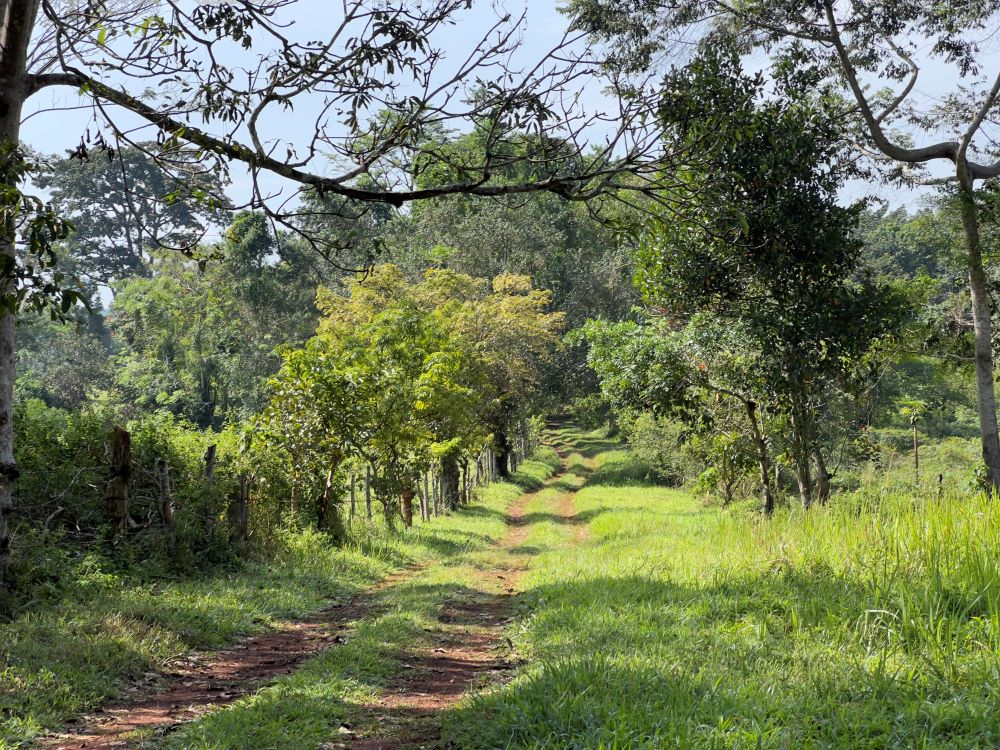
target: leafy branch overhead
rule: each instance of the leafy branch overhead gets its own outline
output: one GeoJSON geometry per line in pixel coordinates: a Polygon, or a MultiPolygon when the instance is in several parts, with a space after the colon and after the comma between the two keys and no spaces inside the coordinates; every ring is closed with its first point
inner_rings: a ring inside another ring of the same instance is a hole
{"type": "Polygon", "coordinates": [[[155,132],[160,148],[143,147],[155,155],[189,144],[220,173],[236,162],[249,170],[254,181],[254,205],[268,208],[277,221],[293,221],[297,193],[304,189],[363,203],[382,202],[392,205],[454,193],[494,196],[549,191],[573,200],[586,200],[618,190],[651,194],[661,178],[665,155],[652,111],[656,88],[608,78],[596,50],[578,33],[568,33],[537,59],[515,64],[525,19],[503,14],[455,60],[436,44],[439,31],[459,21],[470,4],[464,0],[438,0],[420,5],[345,2],[330,12],[326,34],[290,23],[298,6],[294,0],[197,5],[189,9],[179,3],[83,4],[43,0],[22,88],[26,97],[49,86],[73,86],[92,103],[96,118],[114,142],[141,146],[128,123],[145,121],[147,142],[155,132]],[[478,132],[483,148],[475,159],[459,159],[430,137],[441,131],[478,132]],[[295,143],[280,122],[288,115],[313,123],[303,141],[295,143]],[[272,172],[290,181],[288,191],[270,196],[259,182],[262,172],[272,172]],[[423,187],[414,183],[423,171],[451,169],[449,181],[423,187]],[[606,91],[600,107],[584,108],[580,93],[596,84],[606,91]],[[497,179],[517,164],[531,164],[533,175],[517,181],[497,179]]]}

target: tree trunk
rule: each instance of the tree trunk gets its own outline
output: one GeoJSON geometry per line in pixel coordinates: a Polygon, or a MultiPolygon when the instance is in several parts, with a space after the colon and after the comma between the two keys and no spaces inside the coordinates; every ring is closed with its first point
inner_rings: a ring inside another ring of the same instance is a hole
{"type": "Polygon", "coordinates": [[[960,203],[968,257],[970,294],[974,328],[974,344],[978,410],[983,458],[994,492],[1000,492],[1000,436],[998,432],[997,411],[992,358],[992,325],[987,277],[983,266],[978,213],[971,184],[963,184],[960,190],[960,203]]]}
{"type": "Polygon", "coordinates": [[[442,505],[444,509],[452,511],[457,510],[459,499],[459,494],[460,472],[457,460],[454,456],[447,456],[441,460],[441,489],[442,505]]]}
{"type": "Polygon", "coordinates": [[[423,474],[423,496],[427,510],[428,521],[430,520],[431,512],[431,508],[430,481],[431,471],[429,470],[423,474]]]}
{"type": "Polygon", "coordinates": [[[217,464],[217,445],[213,444],[207,448],[204,458],[204,476],[209,489],[204,509],[204,530],[206,543],[211,544],[215,532],[216,510],[215,483],[215,475],[217,464]]]}
{"type": "Polygon", "coordinates": [[[349,517],[352,523],[356,513],[356,479],[354,471],[352,471],[349,478],[350,484],[350,496],[349,517]]]}
{"type": "Polygon", "coordinates": [[[510,439],[505,430],[498,430],[495,434],[496,450],[495,455],[496,475],[504,479],[509,478],[510,474],[510,456],[512,447],[510,443],[510,439]]]}
{"type": "Polygon", "coordinates": [[[129,494],[129,484],[132,470],[131,441],[130,434],[123,428],[116,426],[112,431],[111,462],[111,474],[107,492],[107,518],[111,526],[114,537],[120,540],[124,539],[127,531],[129,494]]]}
{"type": "Polygon", "coordinates": [[[339,502],[333,493],[335,488],[334,478],[342,460],[342,455],[336,453],[330,462],[323,489],[318,502],[317,515],[317,527],[328,532],[336,544],[342,544],[346,539],[346,534],[339,502]]]}
{"type": "Polygon", "coordinates": [[[772,515],[775,507],[774,491],[771,482],[771,476],[770,455],[758,415],[756,403],[750,401],[745,402],[751,428],[752,438],[756,449],[763,500],[763,511],[767,516],[772,515]]]}
{"type": "Polygon", "coordinates": [[[919,486],[919,444],[916,420],[911,420],[912,436],[914,455],[914,474],[915,486],[919,486]]]}
{"type": "Polygon", "coordinates": [[[323,489],[318,499],[317,505],[316,518],[317,528],[324,531],[328,526],[330,504],[335,468],[332,463],[327,473],[323,489]]]}
{"type": "Polygon", "coordinates": [[[812,504],[812,481],[810,467],[810,439],[807,427],[807,419],[799,408],[792,408],[790,416],[792,435],[792,449],[796,478],[799,490],[800,501],[803,508],[808,509],[812,504]]]}
{"type": "MultiPolygon", "coordinates": [[[[9,562],[11,541],[10,527],[13,510],[13,486],[18,476],[14,453],[13,411],[15,370],[14,364],[15,342],[15,316],[13,311],[16,292],[16,207],[7,201],[0,203],[0,295],[0,354],[0,587],[6,587],[6,570],[9,562]]],[[[19,149],[21,113],[26,96],[25,81],[27,53],[40,0],[7,0],[0,4],[0,184],[18,186],[21,181],[21,161],[19,149]]]]}
{"type": "Polygon", "coordinates": [[[825,463],[821,448],[818,444],[814,444],[812,450],[812,455],[816,469],[816,498],[823,506],[828,503],[831,491],[831,479],[825,463]]]}

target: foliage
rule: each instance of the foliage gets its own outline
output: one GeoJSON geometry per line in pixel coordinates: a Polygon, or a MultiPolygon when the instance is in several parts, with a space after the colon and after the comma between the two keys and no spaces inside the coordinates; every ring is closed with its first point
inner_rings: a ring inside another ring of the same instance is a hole
{"type": "Polygon", "coordinates": [[[152,254],[149,277],[131,277],[120,283],[110,314],[110,326],[122,348],[117,357],[117,385],[123,401],[142,411],[165,408],[202,426],[220,426],[227,417],[246,418],[260,410],[266,401],[266,380],[280,365],[279,349],[305,341],[314,325],[315,308],[311,300],[317,280],[304,256],[293,249],[277,245],[261,215],[238,214],[217,252],[223,258],[196,262],[171,251],[152,254]]]}
{"type": "MultiPolygon", "coordinates": [[[[429,271],[420,283],[409,283],[397,267],[385,264],[346,284],[346,297],[322,288],[317,301],[323,314],[316,337],[305,348],[286,353],[283,369],[272,382],[272,402],[265,417],[271,437],[291,456],[294,476],[316,476],[319,466],[330,465],[331,478],[346,459],[361,459],[377,469],[377,490],[389,519],[394,515],[397,496],[407,503],[419,486],[420,475],[437,461],[449,466],[478,456],[491,432],[524,430],[525,397],[537,381],[538,367],[556,341],[563,316],[544,312],[549,295],[534,289],[526,277],[498,276],[490,282],[445,270],[429,271]]],[[[403,505],[404,522],[410,522],[403,505]]]]}
{"type": "Polygon", "coordinates": [[[191,254],[210,228],[224,224],[228,203],[217,175],[202,171],[193,151],[179,150],[175,153],[162,155],[172,166],[174,172],[168,173],[148,153],[159,150],[156,144],[145,144],[74,158],[51,159],[34,179],[34,183],[49,193],[53,211],[72,223],[73,230],[61,252],[72,257],[80,273],[90,280],[107,286],[131,276],[147,276],[152,255],[156,250],[168,249],[181,250],[191,254]]]}

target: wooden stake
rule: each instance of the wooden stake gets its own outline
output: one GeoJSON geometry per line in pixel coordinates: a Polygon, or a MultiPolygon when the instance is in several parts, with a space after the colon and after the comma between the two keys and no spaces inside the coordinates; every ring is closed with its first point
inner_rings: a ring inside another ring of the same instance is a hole
{"type": "Polygon", "coordinates": [[[131,446],[131,435],[123,428],[116,426],[112,430],[111,463],[111,475],[107,492],[107,516],[116,538],[124,540],[127,533],[129,497],[129,485],[132,467],[131,446]]]}

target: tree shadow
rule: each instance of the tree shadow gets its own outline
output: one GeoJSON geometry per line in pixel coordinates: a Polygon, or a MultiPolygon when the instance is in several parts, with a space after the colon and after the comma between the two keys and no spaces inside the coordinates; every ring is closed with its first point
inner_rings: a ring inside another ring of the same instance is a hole
{"type": "Polygon", "coordinates": [[[988,665],[977,663],[982,680],[967,677],[945,683],[928,669],[918,645],[901,646],[887,629],[867,628],[865,616],[877,606],[892,608],[890,603],[873,601],[871,590],[858,581],[821,567],[771,570],[701,587],[631,575],[573,579],[531,589],[523,598],[533,613],[525,623],[536,662],[530,670],[449,712],[445,718],[445,741],[462,748],[595,747],[634,748],[685,747],[994,747],[1000,732],[996,697],[989,686],[988,665]]]}

